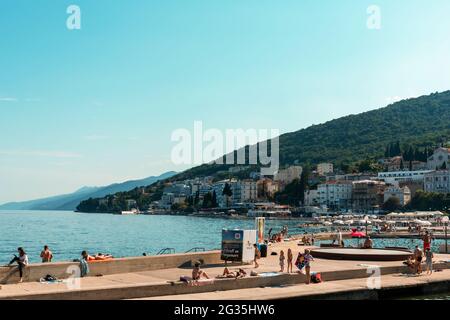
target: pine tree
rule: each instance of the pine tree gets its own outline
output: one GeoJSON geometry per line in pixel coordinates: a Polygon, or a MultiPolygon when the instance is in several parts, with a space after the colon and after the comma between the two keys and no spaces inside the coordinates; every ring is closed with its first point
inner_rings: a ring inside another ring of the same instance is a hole
{"type": "Polygon", "coordinates": [[[214,189],[212,196],[212,201],[211,199],[212,205],[213,209],[214,208],[218,207],[217,198],[217,196],[215,191],[214,189]]]}

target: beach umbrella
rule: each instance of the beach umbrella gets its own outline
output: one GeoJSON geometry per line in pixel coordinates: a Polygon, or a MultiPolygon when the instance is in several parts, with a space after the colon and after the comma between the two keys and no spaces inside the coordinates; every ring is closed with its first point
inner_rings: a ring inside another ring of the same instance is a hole
{"type": "Polygon", "coordinates": [[[390,217],[394,216],[398,216],[400,214],[393,212],[386,215],[386,216],[390,217]]]}
{"type": "Polygon", "coordinates": [[[364,233],[360,231],[354,231],[351,233],[351,237],[354,238],[361,238],[365,237],[365,233],[364,233]]]}

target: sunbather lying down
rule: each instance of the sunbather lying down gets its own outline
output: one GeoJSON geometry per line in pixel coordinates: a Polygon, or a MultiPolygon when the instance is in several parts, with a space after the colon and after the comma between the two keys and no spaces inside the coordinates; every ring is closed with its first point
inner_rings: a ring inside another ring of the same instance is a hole
{"type": "Polygon", "coordinates": [[[222,275],[219,275],[215,278],[236,278],[236,279],[245,277],[247,274],[244,269],[239,268],[237,271],[231,271],[226,267],[225,267],[222,275]]]}
{"type": "Polygon", "coordinates": [[[97,254],[93,256],[90,255],[85,251],[82,252],[82,257],[87,261],[98,261],[109,260],[114,258],[112,255],[108,254],[97,253],[97,254]]]}

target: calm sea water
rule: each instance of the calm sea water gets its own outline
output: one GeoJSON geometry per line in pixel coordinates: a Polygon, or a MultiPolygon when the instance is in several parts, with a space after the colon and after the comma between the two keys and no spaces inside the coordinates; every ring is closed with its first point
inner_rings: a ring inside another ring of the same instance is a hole
{"type": "MultiPolygon", "coordinates": [[[[91,253],[99,252],[112,254],[117,257],[134,256],[140,256],[145,252],[149,254],[156,254],[160,249],[168,247],[174,248],[176,252],[184,252],[194,247],[202,247],[206,249],[215,249],[221,247],[221,229],[226,228],[254,229],[254,220],[237,220],[180,216],[149,216],[145,215],[127,216],[104,214],[88,214],[63,211],[0,211],[0,264],[7,263],[16,252],[17,247],[21,246],[25,248],[31,262],[40,262],[39,254],[44,244],[48,244],[53,252],[55,261],[71,260],[79,257],[82,250],[87,250],[91,253]]],[[[290,232],[300,232],[304,230],[297,227],[299,220],[266,220],[266,230],[272,227],[275,233],[280,231],[283,225],[288,225],[290,232]]]]}
{"type": "MultiPolygon", "coordinates": [[[[0,265],[7,263],[16,252],[17,247],[21,246],[25,248],[31,262],[40,262],[39,254],[44,244],[48,244],[53,252],[55,261],[72,260],[78,258],[82,250],[86,250],[91,253],[99,252],[112,254],[117,257],[134,256],[140,256],[145,252],[149,254],[155,254],[162,248],[174,248],[176,252],[184,252],[194,247],[202,247],[207,250],[221,248],[221,230],[225,228],[254,229],[254,220],[237,220],[180,216],[125,216],[106,214],[88,214],[63,211],[0,211],[0,265]]],[[[309,232],[314,230],[299,228],[299,220],[266,220],[266,232],[270,227],[276,232],[280,231],[283,225],[288,225],[290,234],[309,232]]],[[[376,247],[393,246],[401,246],[413,249],[416,244],[421,245],[421,240],[397,239],[373,239],[376,247]]],[[[356,246],[359,240],[346,240],[346,245],[356,246]]],[[[434,241],[433,249],[436,253],[440,242],[434,241]]]]}

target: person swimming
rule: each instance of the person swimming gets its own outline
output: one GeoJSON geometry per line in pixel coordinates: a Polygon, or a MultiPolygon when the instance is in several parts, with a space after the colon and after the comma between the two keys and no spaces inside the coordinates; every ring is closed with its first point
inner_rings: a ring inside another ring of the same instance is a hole
{"type": "Polygon", "coordinates": [[[46,263],[51,262],[52,258],[53,258],[53,254],[49,249],[48,245],[45,245],[43,250],[40,255],[41,258],[43,263],[46,263]]]}

